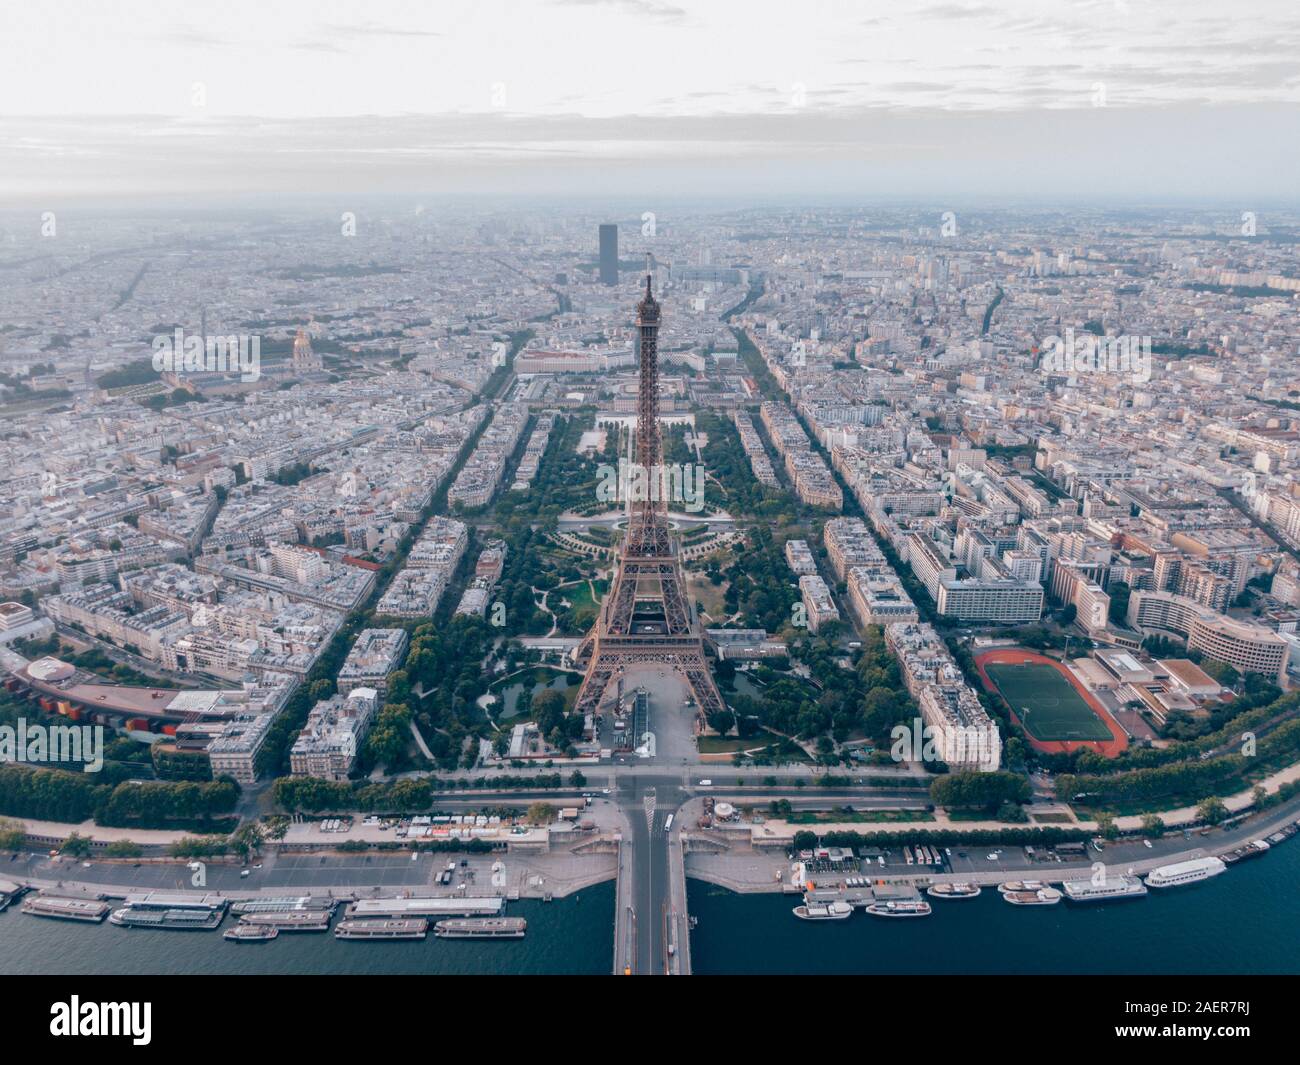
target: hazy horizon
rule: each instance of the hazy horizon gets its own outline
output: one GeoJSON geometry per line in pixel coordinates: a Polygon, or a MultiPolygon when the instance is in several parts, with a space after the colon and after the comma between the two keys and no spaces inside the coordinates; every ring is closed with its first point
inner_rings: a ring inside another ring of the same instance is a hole
{"type": "Polygon", "coordinates": [[[237,0],[218,13],[167,8],[135,0],[112,8],[77,1],[55,11],[20,9],[9,14],[10,61],[0,73],[9,113],[0,117],[0,207],[178,200],[223,203],[266,197],[401,196],[587,197],[616,195],[714,199],[920,198],[1234,204],[1295,202],[1300,156],[1300,12],[1278,0],[1236,6],[1228,16],[1217,3],[1087,0],[928,3],[907,11],[885,3],[702,3],[614,0],[386,5],[364,20],[346,3],[262,6],[237,0]]]}

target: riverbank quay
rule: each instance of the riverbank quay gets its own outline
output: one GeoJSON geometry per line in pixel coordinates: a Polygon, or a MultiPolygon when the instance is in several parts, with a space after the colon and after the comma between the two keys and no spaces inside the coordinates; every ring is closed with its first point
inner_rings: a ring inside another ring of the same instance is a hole
{"type": "MultiPolygon", "coordinates": [[[[802,893],[795,865],[802,857],[804,879],[831,886],[851,877],[921,888],[937,883],[996,884],[1011,880],[1037,880],[1051,883],[1094,876],[1100,864],[1108,875],[1142,875],[1157,867],[1227,853],[1251,841],[1265,838],[1300,821],[1300,796],[1253,817],[1225,826],[1170,832],[1160,837],[1105,840],[1093,836],[1079,853],[1059,854],[1051,844],[980,842],[983,831],[1005,832],[1015,827],[996,822],[844,823],[791,824],[786,822],[723,825],[684,833],[687,875],[740,893],[802,893]],[[821,840],[832,833],[854,833],[872,837],[871,845],[856,847],[851,858],[844,847],[815,847],[806,853],[795,852],[795,835],[810,832],[821,840]],[[939,861],[922,863],[914,847],[918,838],[939,861]],[[938,844],[921,834],[952,831],[938,844]]],[[[1090,827],[1080,824],[1041,827],[1090,827]]]]}
{"type": "Polygon", "coordinates": [[[75,860],[35,854],[0,857],[0,870],[4,878],[32,890],[73,897],[119,898],[147,891],[184,891],[218,895],[231,901],[301,895],[340,898],[406,896],[497,896],[508,899],[565,897],[616,877],[616,855],[612,850],[583,853],[564,852],[520,855],[449,855],[440,853],[384,855],[267,855],[246,866],[239,862],[75,860]]]}

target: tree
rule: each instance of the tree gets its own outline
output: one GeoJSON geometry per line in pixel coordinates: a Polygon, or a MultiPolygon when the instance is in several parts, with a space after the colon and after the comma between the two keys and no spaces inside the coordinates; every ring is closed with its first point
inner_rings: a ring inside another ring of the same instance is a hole
{"type": "Polygon", "coordinates": [[[997,813],[997,820],[1005,822],[1028,822],[1028,815],[1020,803],[1004,802],[999,806],[997,813]]]}
{"type": "MultiPolygon", "coordinates": [[[[387,680],[389,698],[398,703],[404,702],[411,692],[410,675],[412,671],[408,670],[396,670],[389,674],[387,680]]],[[[417,674],[417,679],[426,679],[423,675],[417,674]]],[[[426,657],[432,659],[432,655],[426,653],[426,657]]]]}
{"type": "Polygon", "coordinates": [[[26,837],[26,832],[21,823],[5,819],[0,819],[0,851],[18,851],[25,845],[26,837]]]}
{"type": "Polygon", "coordinates": [[[792,848],[797,851],[802,850],[808,850],[814,848],[817,844],[817,837],[815,833],[811,831],[804,830],[796,833],[793,837],[792,842],[792,848]]]}
{"type": "Polygon", "coordinates": [[[200,858],[223,855],[227,850],[227,844],[225,838],[216,836],[196,837],[187,836],[175,841],[168,845],[168,854],[173,857],[184,858],[200,858]]]}
{"type": "Polygon", "coordinates": [[[962,771],[938,777],[931,783],[930,794],[933,804],[942,806],[995,808],[1004,803],[1022,804],[1029,801],[1032,791],[1029,781],[1022,775],[1003,771],[995,772],[962,771]]]}
{"type": "Polygon", "coordinates": [[[142,846],[130,840],[123,839],[111,841],[105,849],[105,855],[114,858],[136,858],[142,854],[142,846]]]}
{"type": "Polygon", "coordinates": [[[92,841],[73,832],[63,844],[60,849],[60,853],[75,859],[81,859],[89,856],[92,849],[92,841]]]}
{"type": "Polygon", "coordinates": [[[1107,591],[1110,596],[1109,617],[1112,622],[1121,625],[1127,625],[1127,611],[1130,598],[1131,588],[1127,583],[1115,581],[1111,583],[1107,591]]]}
{"type": "Polygon", "coordinates": [[[527,813],[527,821],[533,825],[546,825],[552,823],[555,819],[555,809],[551,804],[543,802],[535,802],[529,806],[527,813]]]}
{"type": "Polygon", "coordinates": [[[532,699],[531,709],[540,733],[554,746],[563,747],[566,736],[564,707],[565,703],[563,695],[555,689],[546,688],[532,699]]]}
{"type": "Polygon", "coordinates": [[[260,849],[263,839],[261,828],[254,821],[241,825],[229,838],[228,843],[230,850],[245,862],[260,849]]]}
{"type": "Polygon", "coordinates": [[[1166,825],[1160,817],[1154,814],[1144,814],[1141,821],[1143,834],[1149,837],[1160,838],[1165,831],[1166,825]]]}
{"type": "Polygon", "coordinates": [[[369,734],[366,743],[367,753],[374,763],[392,767],[405,749],[405,737],[393,726],[385,723],[376,725],[369,734]]]}
{"type": "Polygon", "coordinates": [[[1203,800],[1197,807],[1198,818],[1211,825],[1216,825],[1220,823],[1228,816],[1229,812],[1225,804],[1220,798],[1212,796],[1203,800]]]}
{"type": "Polygon", "coordinates": [[[721,736],[725,736],[735,724],[736,719],[734,713],[728,709],[724,708],[708,715],[708,724],[721,736]]]}

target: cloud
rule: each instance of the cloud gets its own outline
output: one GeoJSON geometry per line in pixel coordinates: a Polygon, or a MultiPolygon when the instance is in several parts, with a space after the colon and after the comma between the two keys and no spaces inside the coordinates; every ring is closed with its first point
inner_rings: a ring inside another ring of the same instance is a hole
{"type": "Polygon", "coordinates": [[[163,31],[156,35],[156,39],[166,44],[177,46],[194,46],[206,48],[222,48],[229,47],[233,42],[227,38],[188,26],[176,26],[163,31]]]}
{"type": "Polygon", "coordinates": [[[428,30],[410,29],[369,24],[334,24],[327,27],[330,32],[346,36],[362,36],[404,38],[434,38],[444,36],[440,32],[428,30]]]}
{"type": "Polygon", "coordinates": [[[551,0],[559,6],[602,7],[628,14],[649,18],[657,21],[679,23],[687,20],[688,14],[683,8],[657,0],[551,0]]]}

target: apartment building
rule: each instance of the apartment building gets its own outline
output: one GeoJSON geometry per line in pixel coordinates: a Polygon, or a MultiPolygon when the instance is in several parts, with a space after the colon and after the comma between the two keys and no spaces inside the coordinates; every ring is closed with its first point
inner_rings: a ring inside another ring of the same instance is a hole
{"type": "Polygon", "coordinates": [[[1207,657],[1227,663],[1242,672],[1253,672],[1279,679],[1283,676],[1288,654],[1288,643],[1279,634],[1260,625],[1227,617],[1185,597],[1165,592],[1137,591],[1130,596],[1127,618],[1130,627],[1162,634],[1171,632],[1185,639],[1189,650],[1199,651],[1207,657]]]}
{"type": "Polygon", "coordinates": [[[328,699],[318,702],[309,713],[306,725],[295,741],[290,753],[291,772],[297,776],[310,776],[339,781],[346,780],[377,712],[378,694],[373,688],[357,687],[346,695],[340,692],[328,699]]]}
{"type": "Polygon", "coordinates": [[[826,623],[840,620],[840,615],[832,599],[829,588],[820,576],[807,575],[799,577],[799,586],[810,632],[816,633],[826,623]]]}
{"type": "Polygon", "coordinates": [[[850,569],[855,566],[868,566],[884,564],[884,557],[864,522],[859,518],[836,517],[828,520],[823,527],[823,540],[832,569],[839,580],[845,580],[850,569]]]}
{"type": "Polygon", "coordinates": [[[359,688],[369,688],[376,691],[378,700],[382,704],[387,693],[387,676],[400,667],[409,642],[407,631],[399,628],[386,629],[372,628],[361,631],[340,668],[337,678],[337,690],[346,695],[359,688]]]}
{"type": "Polygon", "coordinates": [[[815,560],[806,540],[799,539],[792,539],[785,542],[784,552],[786,559],[793,573],[799,576],[816,574],[817,570],[815,560]]]}
{"type": "Polygon", "coordinates": [[[1002,744],[997,725],[985,711],[976,694],[966,683],[957,664],[932,626],[917,622],[887,624],[884,629],[886,645],[898,659],[904,684],[920,709],[929,742],[933,743],[935,756],[953,768],[993,771],[1000,767],[1002,744]]]}

